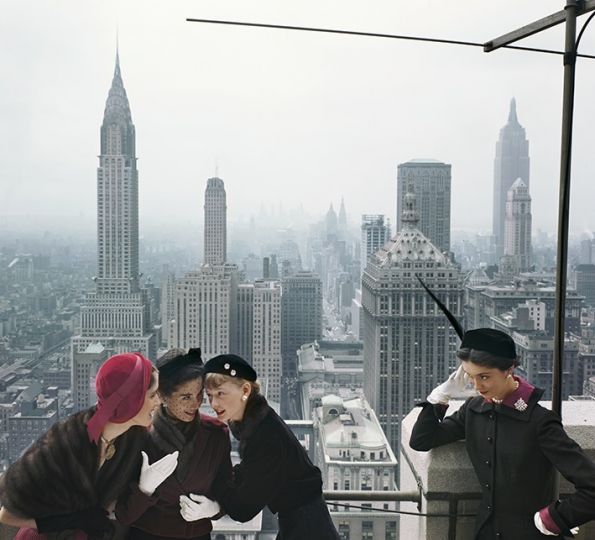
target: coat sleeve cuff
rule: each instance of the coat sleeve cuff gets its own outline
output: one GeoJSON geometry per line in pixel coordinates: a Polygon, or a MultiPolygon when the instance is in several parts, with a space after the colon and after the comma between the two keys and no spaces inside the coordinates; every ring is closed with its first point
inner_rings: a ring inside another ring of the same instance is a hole
{"type": "MultiPolygon", "coordinates": [[[[550,518],[558,529],[557,533],[567,537],[574,538],[569,526],[559,512],[558,507],[560,503],[560,500],[558,500],[553,503],[549,505],[546,509],[550,518]]],[[[540,515],[545,526],[550,529],[549,525],[546,524],[540,510],[540,515]]]]}
{"type": "Polygon", "coordinates": [[[557,535],[558,535],[562,532],[550,514],[549,507],[545,507],[539,511],[539,515],[543,524],[548,531],[557,535]]]}

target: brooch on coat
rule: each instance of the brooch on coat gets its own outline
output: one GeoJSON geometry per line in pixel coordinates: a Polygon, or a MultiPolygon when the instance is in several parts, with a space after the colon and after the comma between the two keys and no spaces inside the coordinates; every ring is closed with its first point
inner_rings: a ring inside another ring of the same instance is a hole
{"type": "Polygon", "coordinates": [[[525,411],[528,407],[528,404],[521,398],[519,398],[514,404],[514,408],[519,411],[521,412],[525,411]]]}

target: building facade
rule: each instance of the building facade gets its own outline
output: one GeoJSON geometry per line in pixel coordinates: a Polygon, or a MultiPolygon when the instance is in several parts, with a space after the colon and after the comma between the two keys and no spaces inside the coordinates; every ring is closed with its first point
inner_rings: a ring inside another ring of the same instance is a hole
{"type": "Polygon", "coordinates": [[[204,256],[203,263],[209,265],[223,265],[226,261],[227,249],[226,204],[226,194],[223,180],[216,177],[208,179],[205,192],[204,213],[204,256]]]}
{"type": "Polygon", "coordinates": [[[418,219],[415,209],[415,196],[411,191],[405,198],[406,207],[402,217],[403,228],[385,246],[370,258],[362,279],[362,319],[364,350],[364,389],[366,397],[375,411],[393,449],[398,449],[401,420],[415,404],[423,400],[435,386],[445,380],[456,363],[457,336],[445,317],[419,283],[417,276],[421,277],[456,317],[461,317],[463,305],[462,277],[456,265],[416,227],[418,219]]]}
{"type": "Polygon", "coordinates": [[[88,294],[81,308],[79,334],[72,338],[72,353],[84,352],[89,345],[99,342],[112,353],[135,350],[151,358],[155,358],[156,346],[147,291],[141,287],[139,269],[138,174],[136,165],[135,130],[125,89],[122,81],[118,55],[115,70],[105,109],[101,132],[101,145],[97,175],[97,235],[98,273],[94,279],[96,288],[94,292],[88,294]]]}
{"type": "Polygon", "coordinates": [[[193,347],[201,347],[203,359],[208,359],[214,356],[235,351],[237,347],[236,323],[237,319],[237,294],[238,272],[236,265],[228,264],[219,266],[203,266],[200,271],[190,272],[176,281],[174,318],[170,332],[169,348],[177,347],[187,349],[193,347]]]}
{"type": "Polygon", "coordinates": [[[450,222],[451,204],[451,165],[432,159],[415,159],[408,162],[399,164],[397,170],[397,231],[402,230],[404,226],[402,218],[406,209],[404,204],[405,196],[408,192],[413,192],[416,197],[419,220],[417,227],[441,252],[450,252],[450,238],[451,226],[450,222]]]}
{"type": "Polygon", "coordinates": [[[504,256],[510,258],[516,274],[529,271],[532,263],[531,258],[532,249],[531,238],[532,228],[531,197],[527,187],[520,177],[518,178],[508,191],[506,205],[505,230],[504,256]]]}
{"type": "Polygon", "coordinates": [[[385,215],[380,214],[372,215],[367,214],[362,215],[361,230],[360,275],[362,274],[366,266],[369,257],[384,245],[390,238],[390,224],[385,215]]]}
{"type": "Polygon", "coordinates": [[[530,168],[529,151],[529,144],[526,138],[525,129],[519,124],[516,111],[516,101],[513,97],[511,101],[507,124],[500,130],[500,137],[496,144],[494,165],[493,204],[493,226],[492,230],[496,245],[496,255],[499,259],[504,253],[507,192],[519,177],[529,189],[529,172],[530,168]]]}
{"type": "Polygon", "coordinates": [[[253,298],[253,331],[252,364],[261,380],[265,379],[268,391],[268,399],[280,403],[281,399],[281,373],[282,367],[281,344],[281,287],[279,282],[273,281],[256,281],[254,285],[253,298]]]}

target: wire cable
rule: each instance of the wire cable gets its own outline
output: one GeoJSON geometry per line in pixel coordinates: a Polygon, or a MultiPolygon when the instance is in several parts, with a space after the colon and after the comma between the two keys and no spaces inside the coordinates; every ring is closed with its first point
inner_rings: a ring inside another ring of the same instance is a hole
{"type": "MultiPolygon", "coordinates": [[[[287,30],[345,35],[364,37],[370,37],[424,42],[453,45],[476,47],[484,47],[483,43],[460,40],[455,40],[418,36],[357,31],[311,27],[257,23],[235,21],[206,19],[186,18],[187,22],[259,28],[287,30]]],[[[564,52],[555,50],[532,47],[527,47],[508,45],[501,48],[531,52],[535,52],[558,55],[564,55],[564,52]]],[[[577,54],[577,57],[595,59],[595,55],[581,54],[577,54]]]]}
{"type": "Polygon", "coordinates": [[[365,507],[360,505],[356,505],[340,503],[335,503],[331,501],[326,501],[328,506],[339,506],[348,509],[360,509],[366,511],[370,511],[393,514],[401,514],[422,517],[476,517],[477,514],[443,513],[424,513],[409,511],[384,509],[373,507],[365,507]]]}

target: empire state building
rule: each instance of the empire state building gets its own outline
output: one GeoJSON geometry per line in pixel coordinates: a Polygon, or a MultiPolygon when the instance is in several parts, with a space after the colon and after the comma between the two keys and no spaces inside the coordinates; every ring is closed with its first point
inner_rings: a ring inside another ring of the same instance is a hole
{"type": "Polygon", "coordinates": [[[141,287],[139,269],[138,171],[136,166],[135,129],[126,92],[122,79],[118,55],[116,55],[115,69],[105,108],[100,134],[100,152],[97,173],[97,234],[98,270],[95,279],[96,290],[88,294],[81,308],[80,334],[73,338],[73,379],[75,374],[75,360],[77,353],[85,353],[91,344],[94,351],[100,345],[106,352],[113,353],[128,351],[137,351],[154,358],[155,354],[155,340],[152,330],[149,302],[146,290],[141,287]]]}

